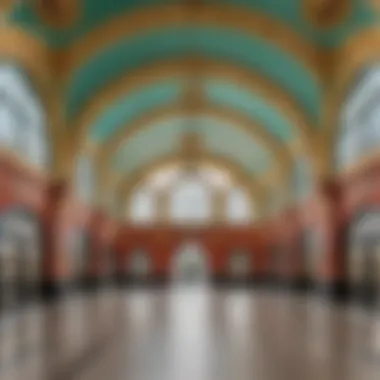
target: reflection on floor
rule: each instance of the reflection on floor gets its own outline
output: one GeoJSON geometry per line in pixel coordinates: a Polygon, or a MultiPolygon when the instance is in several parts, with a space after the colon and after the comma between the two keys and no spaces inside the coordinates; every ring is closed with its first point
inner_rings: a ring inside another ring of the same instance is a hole
{"type": "Polygon", "coordinates": [[[378,380],[380,375],[380,319],[376,313],[367,314],[359,309],[327,305],[320,300],[243,290],[219,291],[193,286],[167,290],[155,290],[105,291],[98,295],[76,297],[56,305],[35,307],[16,314],[3,316],[0,320],[0,380],[251,380],[378,380]]]}

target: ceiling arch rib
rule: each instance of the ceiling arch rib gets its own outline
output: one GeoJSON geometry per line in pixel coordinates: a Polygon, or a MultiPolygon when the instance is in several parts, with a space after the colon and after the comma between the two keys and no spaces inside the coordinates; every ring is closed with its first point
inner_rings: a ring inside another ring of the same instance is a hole
{"type": "Polygon", "coordinates": [[[142,67],[156,63],[184,59],[195,54],[206,60],[227,62],[231,65],[245,68],[248,72],[253,71],[273,82],[286,93],[291,94],[303,108],[305,113],[313,120],[317,119],[319,112],[321,93],[321,87],[307,68],[302,65],[296,58],[254,36],[247,36],[228,29],[214,29],[210,27],[202,29],[191,29],[185,27],[159,30],[139,36],[132,40],[127,39],[115,45],[109,46],[90,59],[85,65],[78,68],[69,79],[66,88],[67,107],[69,120],[73,119],[93,95],[109,84],[118,80],[123,76],[129,73],[133,73],[142,67]],[[279,70],[279,63],[283,69],[279,70]]]}
{"type": "Polygon", "coordinates": [[[249,36],[258,36],[282,50],[288,52],[305,65],[312,72],[315,77],[319,76],[318,53],[315,47],[286,25],[258,10],[253,12],[246,8],[224,4],[213,5],[209,4],[203,4],[197,5],[197,11],[189,13],[188,8],[181,4],[156,4],[152,7],[146,7],[123,13],[96,27],[76,40],[66,51],[65,65],[62,69],[63,76],[69,78],[77,68],[81,66],[100,50],[122,39],[129,39],[147,31],[152,31],[170,26],[177,27],[186,24],[215,26],[238,30],[249,36]]]}
{"type": "MultiPolygon", "coordinates": [[[[221,123],[226,123],[230,125],[234,128],[238,128],[245,132],[256,143],[258,143],[273,154],[278,172],[286,175],[290,173],[292,166],[292,156],[288,149],[270,134],[266,131],[265,127],[258,124],[254,124],[242,113],[235,110],[210,104],[206,104],[202,108],[197,116],[209,118],[221,123]]],[[[189,117],[194,115],[187,114],[180,108],[180,104],[175,103],[168,106],[157,108],[150,112],[137,118],[120,130],[105,144],[98,147],[97,155],[100,163],[101,171],[108,172],[108,166],[114,154],[123,145],[127,144],[130,139],[142,130],[146,129],[155,124],[158,124],[169,119],[177,119],[180,117],[189,117]]]]}
{"type": "MultiPolygon", "coordinates": [[[[166,62],[139,69],[132,74],[128,74],[121,78],[115,82],[110,84],[95,96],[91,100],[79,115],[72,130],[75,143],[75,147],[77,151],[84,146],[85,142],[90,130],[98,120],[100,116],[108,110],[115,102],[119,98],[145,87],[161,81],[165,78],[172,81],[181,79],[188,71],[189,60],[186,59],[175,62],[166,62]]],[[[300,107],[297,107],[297,103],[291,100],[288,95],[280,91],[274,91],[274,87],[271,83],[267,86],[262,83],[256,81],[254,74],[249,82],[249,72],[245,71],[239,74],[241,69],[236,67],[223,65],[224,69],[214,71],[214,67],[218,68],[218,64],[207,64],[207,72],[211,77],[214,73],[222,78],[225,76],[230,80],[234,80],[238,87],[243,85],[253,92],[261,95],[280,110],[289,121],[297,130],[300,139],[302,140],[305,150],[310,151],[311,143],[311,127],[306,123],[307,118],[300,107]]]]}
{"type": "Polygon", "coordinates": [[[181,116],[181,118],[165,120],[164,122],[151,125],[135,134],[126,144],[120,146],[118,150],[114,152],[110,165],[114,170],[126,173],[133,170],[147,161],[159,157],[165,152],[178,152],[180,155],[182,148],[182,138],[190,128],[196,132],[202,143],[202,150],[198,153],[200,155],[207,151],[211,151],[221,155],[230,156],[242,166],[246,171],[252,175],[262,175],[272,168],[274,161],[269,151],[260,146],[257,142],[250,138],[246,131],[232,127],[229,124],[217,122],[211,119],[196,117],[186,118],[181,116]]]}

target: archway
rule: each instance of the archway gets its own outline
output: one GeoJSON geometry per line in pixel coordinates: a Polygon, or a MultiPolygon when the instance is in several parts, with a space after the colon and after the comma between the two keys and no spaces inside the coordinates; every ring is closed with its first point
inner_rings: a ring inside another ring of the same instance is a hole
{"type": "Polygon", "coordinates": [[[359,214],[353,221],[351,226],[349,238],[349,273],[350,281],[360,300],[364,302],[367,306],[372,306],[379,303],[380,289],[380,237],[379,233],[380,229],[380,214],[379,210],[370,210],[359,214]]]}
{"type": "Polygon", "coordinates": [[[303,231],[301,238],[302,240],[301,244],[302,267],[305,277],[306,285],[310,288],[314,288],[317,286],[319,274],[319,269],[321,260],[321,256],[323,252],[322,240],[320,232],[317,230],[308,228],[303,231]]]}
{"type": "Polygon", "coordinates": [[[234,283],[246,282],[248,280],[252,270],[252,262],[250,253],[243,249],[237,249],[232,251],[230,255],[229,266],[229,270],[231,278],[234,283]]]}
{"type": "Polygon", "coordinates": [[[340,124],[338,129],[335,150],[335,168],[338,172],[346,170],[358,163],[371,157],[376,155],[380,139],[380,129],[378,121],[380,112],[380,108],[378,104],[380,93],[380,66],[377,62],[374,66],[367,67],[360,72],[351,87],[340,112],[340,124]]]}
{"type": "Polygon", "coordinates": [[[13,209],[4,213],[0,217],[0,269],[1,291],[1,303],[4,308],[16,307],[21,301],[25,301],[35,296],[38,290],[41,273],[41,252],[40,227],[35,216],[24,209],[13,209]]]}
{"type": "Polygon", "coordinates": [[[129,271],[130,277],[133,282],[137,282],[142,283],[148,280],[151,272],[151,259],[148,252],[141,248],[137,248],[132,251],[130,258],[129,265],[129,271]]]}
{"type": "Polygon", "coordinates": [[[84,286],[87,278],[89,274],[91,263],[90,246],[90,242],[91,238],[87,230],[83,229],[78,229],[78,227],[73,227],[70,233],[69,241],[70,263],[72,274],[72,282],[79,288],[85,287],[84,286]]]}
{"type": "Polygon", "coordinates": [[[189,240],[182,243],[174,254],[172,266],[172,278],[176,283],[197,284],[206,282],[208,277],[208,273],[207,252],[201,243],[196,240],[189,240]]]}

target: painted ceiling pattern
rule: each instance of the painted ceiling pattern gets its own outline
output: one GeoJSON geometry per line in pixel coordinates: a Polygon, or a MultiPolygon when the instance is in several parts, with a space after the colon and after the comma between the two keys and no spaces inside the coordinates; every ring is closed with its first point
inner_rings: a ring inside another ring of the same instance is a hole
{"type": "MultiPolygon", "coordinates": [[[[179,138],[190,121],[195,125],[204,142],[205,149],[213,154],[226,156],[238,165],[249,175],[259,178],[274,167],[279,158],[275,146],[283,146],[296,168],[297,156],[292,150],[297,141],[312,143],[312,137],[319,131],[324,85],[317,64],[317,51],[330,51],[343,45],[352,35],[376,22],[368,1],[351,0],[344,16],[334,25],[326,28],[313,24],[308,17],[307,7],[313,0],[208,0],[201,1],[115,0],[69,0],[66,7],[76,7],[77,17],[66,27],[57,27],[43,21],[35,7],[26,2],[17,6],[9,16],[9,23],[14,24],[43,41],[51,50],[64,57],[62,95],[66,125],[75,136],[77,130],[83,131],[84,139],[96,145],[99,150],[120,135],[124,139],[108,160],[114,170],[131,174],[149,163],[179,150],[179,138]],[[199,83],[195,106],[188,100],[189,84],[196,79],[199,83]],[[211,108],[214,114],[234,115],[236,123],[205,115],[211,108]],[[261,139],[255,137],[254,126],[260,126],[269,143],[264,146],[261,139]],[[252,126],[244,129],[236,127],[242,119],[252,126]]],[[[343,1],[333,0],[330,5],[339,4],[343,1]]],[[[309,148],[305,144],[303,154],[309,148]]]]}

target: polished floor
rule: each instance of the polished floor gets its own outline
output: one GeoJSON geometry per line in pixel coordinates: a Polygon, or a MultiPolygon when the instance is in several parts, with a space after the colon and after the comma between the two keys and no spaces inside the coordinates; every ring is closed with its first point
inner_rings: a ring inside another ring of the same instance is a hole
{"type": "Polygon", "coordinates": [[[55,305],[34,307],[0,317],[0,380],[257,380],[380,380],[380,316],[375,312],[368,313],[354,307],[331,306],[322,300],[245,290],[211,290],[201,285],[157,290],[104,291],[96,295],[75,297],[55,305]]]}

